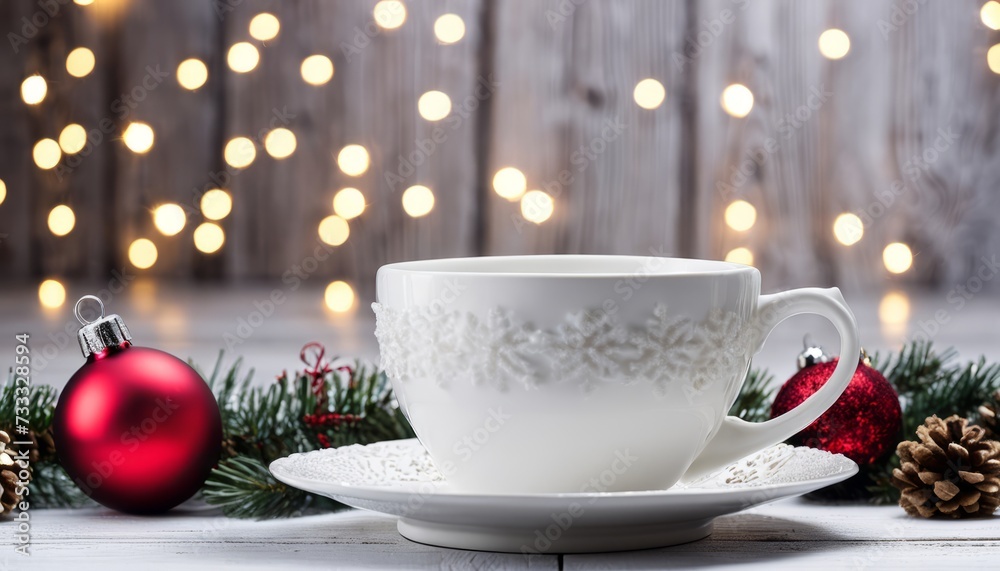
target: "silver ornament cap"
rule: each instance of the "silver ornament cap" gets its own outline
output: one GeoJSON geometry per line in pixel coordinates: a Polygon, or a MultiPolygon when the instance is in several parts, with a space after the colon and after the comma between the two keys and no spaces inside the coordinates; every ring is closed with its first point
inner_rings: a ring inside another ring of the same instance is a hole
{"type": "Polygon", "coordinates": [[[797,357],[798,370],[820,363],[826,363],[831,361],[832,359],[821,347],[811,342],[810,338],[807,334],[803,341],[804,349],[797,357]]]}
{"type": "Polygon", "coordinates": [[[91,355],[100,353],[110,348],[117,348],[126,342],[130,342],[132,338],[128,329],[121,317],[117,314],[105,315],[105,309],[103,303],[97,296],[87,295],[80,298],[77,302],[74,309],[75,315],[82,325],[78,333],[78,340],[84,357],[88,359],[91,355]],[[100,306],[100,317],[90,322],[82,316],[80,309],[82,304],[89,300],[95,301],[100,306]]]}

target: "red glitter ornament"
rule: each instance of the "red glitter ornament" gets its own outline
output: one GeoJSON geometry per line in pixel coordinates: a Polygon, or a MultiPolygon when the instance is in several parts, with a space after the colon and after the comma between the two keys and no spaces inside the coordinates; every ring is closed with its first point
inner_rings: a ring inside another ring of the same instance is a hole
{"type": "MultiPolygon", "coordinates": [[[[830,452],[843,454],[860,465],[872,464],[885,453],[896,448],[901,428],[902,413],[897,393],[880,372],[870,366],[865,356],[860,362],[851,382],[836,403],[825,413],[803,430],[789,439],[791,444],[809,446],[830,452]]],[[[777,417],[795,408],[825,384],[835,369],[838,359],[826,357],[818,347],[809,347],[799,358],[800,370],[781,387],[772,406],[771,417],[777,417]]]]}
{"type": "Polygon", "coordinates": [[[221,448],[222,430],[220,413],[214,396],[200,375],[184,362],[159,350],[131,346],[129,330],[118,315],[104,316],[102,303],[100,318],[92,322],[85,321],[79,314],[80,302],[96,297],[86,296],[77,303],[77,316],[83,324],[78,337],[87,362],[74,374],[62,392],[54,414],[54,438],[60,463],[74,482],[95,501],[118,511],[143,514],[164,512],[188,499],[197,492],[218,460],[221,448]]]}

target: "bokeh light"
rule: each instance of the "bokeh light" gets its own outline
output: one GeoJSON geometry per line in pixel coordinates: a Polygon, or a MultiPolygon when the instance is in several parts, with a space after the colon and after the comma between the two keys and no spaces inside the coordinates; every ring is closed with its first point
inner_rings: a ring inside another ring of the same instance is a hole
{"type": "Polygon", "coordinates": [[[330,81],[334,75],[334,66],[332,62],[327,56],[317,54],[306,57],[303,61],[299,70],[304,81],[312,85],[322,85],[330,81]]]}
{"type": "Polygon", "coordinates": [[[66,290],[62,283],[54,279],[46,279],[39,285],[38,294],[39,300],[42,306],[46,308],[53,309],[61,307],[65,303],[66,297],[66,290]]]}
{"type": "Polygon", "coordinates": [[[905,335],[910,317],[910,303],[909,298],[905,293],[897,291],[889,291],[881,298],[878,309],[878,315],[883,335],[891,339],[905,335]]]}
{"type": "Polygon", "coordinates": [[[349,144],[341,149],[337,157],[337,162],[341,171],[349,176],[359,176],[365,173],[369,167],[370,163],[370,159],[368,151],[362,145],[354,144],[349,144]]]}
{"type": "Polygon", "coordinates": [[[58,142],[62,151],[67,154],[73,154],[77,153],[83,149],[87,142],[87,134],[85,129],[79,124],[72,123],[66,126],[60,133],[58,142]]]}
{"type": "Polygon", "coordinates": [[[223,229],[217,224],[210,222],[204,222],[195,229],[193,236],[195,247],[201,252],[207,254],[211,254],[217,251],[224,245],[225,239],[225,235],[223,229]]]}
{"type": "Polygon", "coordinates": [[[325,290],[324,298],[326,306],[333,312],[341,313],[349,311],[354,306],[355,294],[350,285],[343,281],[338,280],[330,283],[325,290]]]}
{"type": "Polygon", "coordinates": [[[833,226],[833,232],[836,239],[842,244],[848,246],[855,244],[863,238],[864,228],[861,219],[856,215],[852,213],[841,213],[835,220],[833,226]]]}
{"type": "Polygon", "coordinates": [[[846,56],[850,49],[850,39],[846,32],[839,29],[833,28],[828,29],[821,33],[818,40],[818,45],[820,53],[828,59],[834,60],[838,60],[846,56]]]}
{"type": "Polygon", "coordinates": [[[194,58],[190,58],[183,61],[178,65],[177,72],[177,82],[184,88],[190,90],[195,90],[202,86],[207,82],[208,76],[208,69],[205,63],[198,59],[194,58]]]}
{"type": "Polygon", "coordinates": [[[428,91],[421,95],[418,101],[418,109],[420,116],[429,121],[438,121],[448,116],[451,111],[451,101],[448,95],[440,91],[428,91]]]}
{"type": "Polygon", "coordinates": [[[754,98],[752,92],[745,85],[739,84],[731,84],[724,89],[721,98],[721,104],[726,113],[737,118],[742,118],[747,116],[752,109],[754,102],[754,98]]]}
{"type": "Polygon", "coordinates": [[[172,203],[166,203],[156,207],[153,211],[153,218],[155,227],[165,236],[173,236],[182,231],[186,224],[186,215],[183,209],[178,204],[172,203]]]}
{"type": "Polygon", "coordinates": [[[530,190],[523,195],[520,202],[520,209],[523,217],[527,220],[536,224],[541,224],[551,217],[554,211],[555,206],[553,198],[545,192],[540,190],[530,190]]]}
{"type": "Polygon", "coordinates": [[[361,215],[365,209],[365,197],[358,189],[352,188],[344,188],[337,192],[333,199],[333,208],[335,213],[345,220],[349,220],[361,215]]]}
{"type": "Polygon", "coordinates": [[[492,181],[493,187],[496,193],[501,197],[511,201],[519,200],[524,194],[527,189],[527,183],[525,175],[518,169],[514,167],[503,167],[496,172],[492,181]]]}
{"type": "Polygon", "coordinates": [[[398,28],[405,22],[407,14],[405,6],[400,0],[381,0],[373,7],[373,15],[377,25],[384,29],[390,30],[398,28]]]}
{"type": "Polygon", "coordinates": [[[91,50],[85,47],[78,47],[71,51],[67,56],[65,65],[68,73],[73,76],[79,78],[85,77],[93,71],[96,61],[94,54],[91,50]]]}
{"type": "Polygon", "coordinates": [[[239,136],[232,139],[226,144],[224,151],[224,159],[226,163],[235,168],[245,168],[251,164],[255,160],[256,154],[256,149],[253,141],[246,137],[239,136]]]}
{"type": "Polygon", "coordinates": [[[55,167],[61,159],[62,152],[59,145],[54,139],[46,138],[37,142],[33,148],[33,159],[35,163],[39,168],[47,170],[55,167]]]}
{"type": "Polygon", "coordinates": [[[256,47],[248,42],[239,42],[230,47],[227,56],[227,61],[230,68],[237,73],[246,73],[253,70],[259,64],[259,53],[256,47]]]}
{"type": "Polygon", "coordinates": [[[983,5],[980,12],[981,21],[989,28],[993,30],[1000,30],[1000,3],[995,0],[990,0],[983,5]]]}
{"type": "Polygon", "coordinates": [[[64,236],[70,233],[75,226],[76,217],[74,212],[68,205],[58,205],[49,212],[47,220],[48,227],[52,234],[59,236],[64,236]]]}
{"type": "Polygon", "coordinates": [[[200,206],[203,216],[209,220],[221,220],[230,214],[232,207],[232,198],[226,191],[219,189],[209,189],[202,197],[200,201],[200,206]]]}
{"type": "Polygon", "coordinates": [[[350,230],[348,222],[339,216],[331,215],[324,218],[320,223],[318,227],[318,233],[321,240],[325,243],[332,246],[339,246],[346,242],[350,234],[350,230]]]}
{"type": "Polygon", "coordinates": [[[756,219],[756,210],[754,206],[748,202],[743,200],[735,200],[727,206],[724,215],[725,223],[732,229],[738,231],[746,231],[754,226],[756,219]]]}
{"type": "Polygon", "coordinates": [[[461,17],[456,14],[449,13],[441,16],[435,20],[434,27],[434,33],[439,42],[443,44],[453,44],[459,41],[464,37],[466,29],[465,24],[461,17]]]}
{"type": "Polygon", "coordinates": [[[637,105],[645,109],[655,109],[659,107],[665,99],[666,93],[664,86],[656,79],[649,78],[639,81],[636,85],[633,92],[633,97],[637,105]]]}
{"type": "Polygon", "coordinates": [[[731,250],[726,254],[725,259],[726,262],[748,265],[752,265],[754,261],[754,257],[752,251],[745,247],[738,247],[731,250]]]}
{"type": "Polygon", "coordinates": [[[883,261],[886,268],[890,273],[899,274],[906,272],[912,266],[913,258],[912,251],[906,244],[899,242],[895,242],[887,245],[883,251],[883,261]]]}
{"type": "Polygon", "coordinates": [[[147,152],[152,148],[155,138],[153,130],[147,123],[141,122],[131,122],[123,133],[123,139],[126,146],[135,153],[142,154],[147,152]]]}
{"type": "Polygon", "coordinates": [[[987,55],[987,61],[989,69],[996,74],[1000,74],[1000,44],[996,44],[989,48],[987,55]]]}
{"type": "Polygon", "coordinates": [[[139,269],[148,269],[154,265],[158,256],[157,248],[153,242],[145,238],[141,238],[133,241],[128,249],[128,257],[133,266],[139,269]]]}
{"type": "Polygon", "coordinates": [[[265,149],[270,156],[276,159],[283,159],[288,157],[295,151],[297,144],[296,138],[293,132],[286,128],[279,127],[271,131],[266,135],[264,143],[265,149]]]}
{"type": "Polygon", "coordinates": [[[277,36],[280,30],[280,23],[277,17],[272,14],[264,12],[257,15],[249,22],[249,34],[254,38],[261,41],[271,40],[277,36]]]}
{"type": "Polygon", "coordinates": [[[1,178],[0,180],[0,205],[1,203],[2,205],[5,200],[7,193],[7,189],[6,184],[1,178]]]}
{"type": "Polygon", "coordinates": [[[402,195],[402,205],[405,212],[410,216],[415,218],[424,216],[432,211],[435,203],[435,198],[433,193],[428,187],[421,185],[415,185],[406,189],[402,195]]]}
{"type": "Polygon", "coordinates": [[[41,103],[44,99],[47,93],[47,84],[44,78],[37,74],[28,77],[21,83],[21,96],[24,102],[30,105],[35,105],[41,103]]]}

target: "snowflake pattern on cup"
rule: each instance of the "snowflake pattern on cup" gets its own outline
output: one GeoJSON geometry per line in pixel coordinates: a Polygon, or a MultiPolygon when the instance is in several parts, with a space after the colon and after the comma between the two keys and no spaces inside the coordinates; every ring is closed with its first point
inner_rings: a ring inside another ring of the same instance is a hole
{"type": "Polygon", "coordinates": [[[493,308],[483,319],[469,312],[432,311],[426,308],[396,310],[375,302],[376,334],[381,349],[381,365],[389,377],[400,382],[429,377],[442,386],[466,379],[477,385],[505,391],[512,386],[534,389],[542,378],[559,378],[577,382],[585,392],[602,382],[651,383],[658,395],[665,395],[669,388],[680,386],[690,399],[713,383],[725,380],[750,359],[752,331],[737,313],[712,309],[705,320],[697,322],[683,315],[672,315],[665,304],[657,304],[644,327],[626,328],[605,311],[585,310],[568,314],[563,322],[551,330],[541,330],[504,308],[493,308]]]}

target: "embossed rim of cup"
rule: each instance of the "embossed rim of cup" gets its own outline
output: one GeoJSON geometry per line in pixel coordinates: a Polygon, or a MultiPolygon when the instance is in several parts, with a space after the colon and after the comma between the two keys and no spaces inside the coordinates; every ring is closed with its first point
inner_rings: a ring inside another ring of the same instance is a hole
{"type": "Polygon", "coordinates": [[[525,278],[621,278],[635,275],[642,264],[652,259],[671,264],[683,264],[688,267],[653,270],[647,273],[652,276],[714,276],[744,273],[760,273],[755,267],[731,262],[691,258],[629,255],[551,254],[534,255],[488,256],[445,258],[390,263],[380,267],[378,272],[393,271],[446,275],[479,276],[501,276],[525,278]],[[520,269],[508,270],[497,267],[477,267],[495,265],[525,263],[535,264],[547,262],[555,263],[576,262],[593,264],[633,262],[629,269],[607,271],[594,269],[575,271],[533,271],[520,269]]]}

